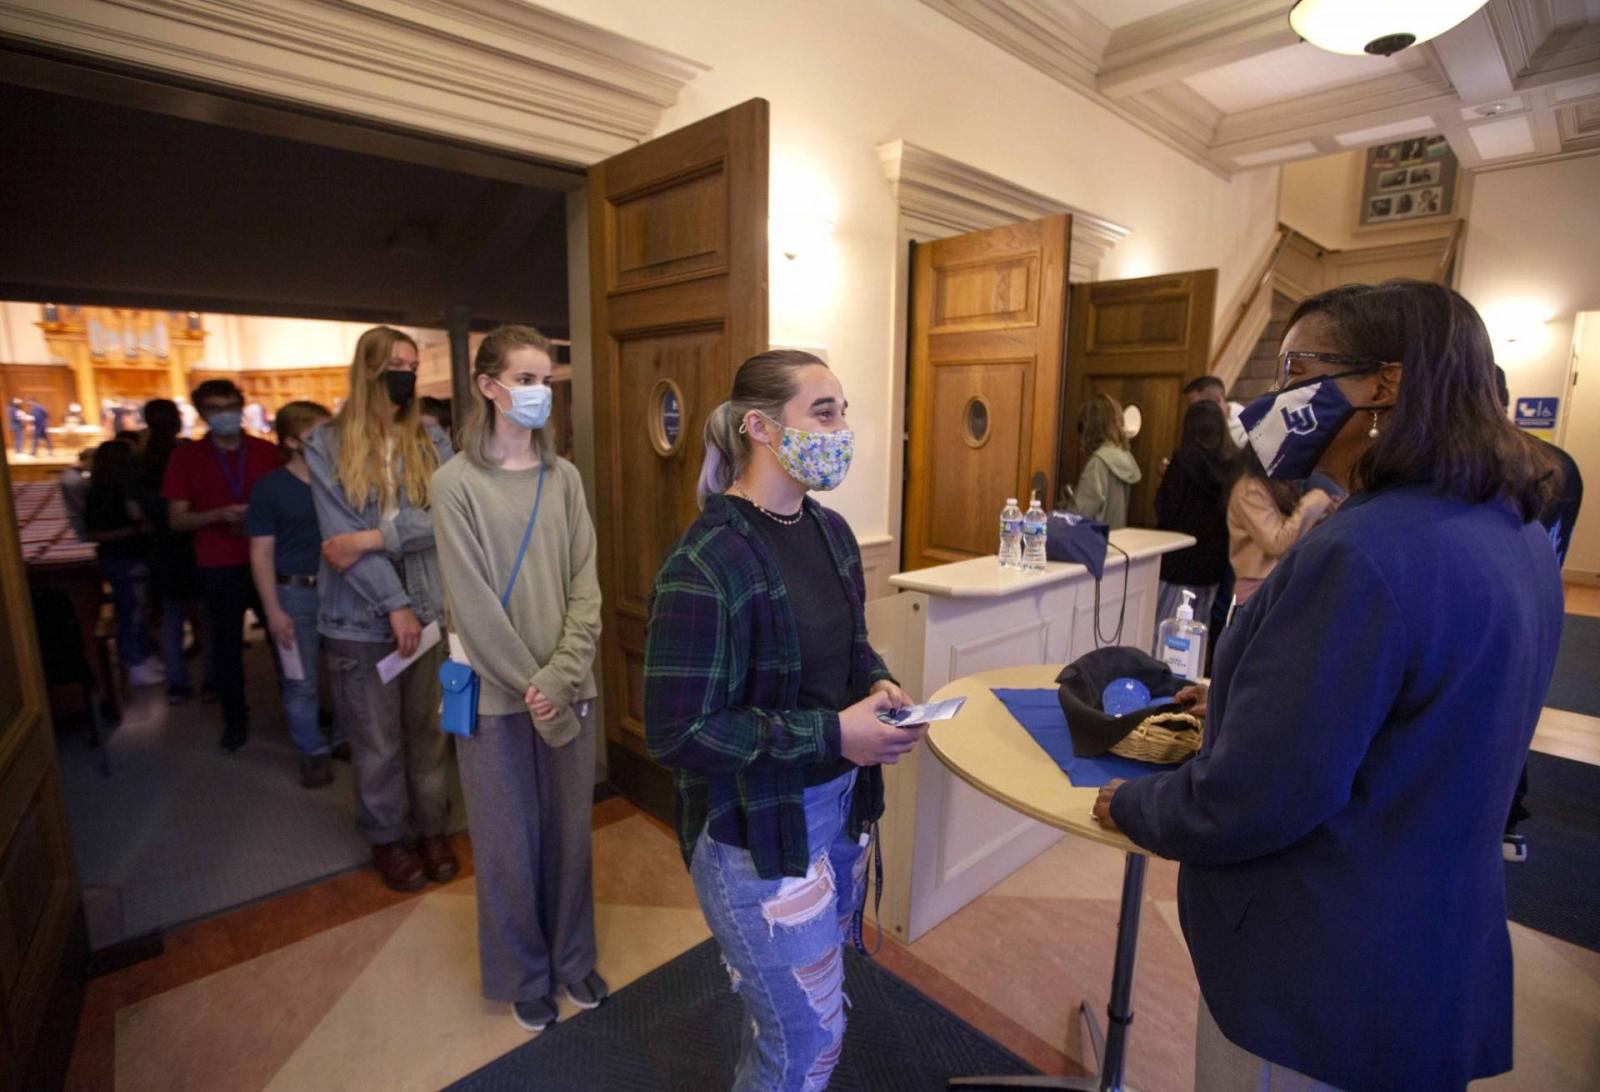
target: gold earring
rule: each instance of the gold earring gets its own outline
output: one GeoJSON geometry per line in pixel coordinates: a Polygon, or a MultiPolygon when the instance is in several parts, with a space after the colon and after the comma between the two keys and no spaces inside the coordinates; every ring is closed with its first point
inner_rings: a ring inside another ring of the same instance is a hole
{"type": "Polygon", "coordinates": [[[1367,435],[1369,439],[1374,439],[1378,438],[1380,434],[1378,426],[1378,410],[1372,410],[1372,424],[1367,435]]]}

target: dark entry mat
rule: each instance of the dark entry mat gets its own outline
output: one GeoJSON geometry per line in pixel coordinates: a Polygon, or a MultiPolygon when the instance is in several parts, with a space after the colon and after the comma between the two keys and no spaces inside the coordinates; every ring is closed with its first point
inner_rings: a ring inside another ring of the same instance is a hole
{"type": "Polygon", "coordinates": [[[1529,793],[1525,804],[1533,816],[1519,824],[1518,831],[1528,842],[1528,860],[1505,865],[1508,917],[1519,924],[1595,951],[1600,951],[1600,901],[1596,900],[1596,878],[1600,876],[1600,767],[1531,751],[1528,760],[1529,793]]]}
{"type": "MultiPolygon", "coordinates": [[[[714,941],[707,940],[620,991],[601,1008],[566,1021],[449,1087],[457,1092],[635,1090],[683,1090],[701,1092],[731,1087],[740,1041],[743,1007],[731,990],[714,941]]],[[[830,1092],[929,1092],[943,1089],[951,1076],[1037,1074],[1037,1070],[877,964],[847,950],[845,991],[852,1002],[842,1058],[829,1085],[830,1092]]]]}

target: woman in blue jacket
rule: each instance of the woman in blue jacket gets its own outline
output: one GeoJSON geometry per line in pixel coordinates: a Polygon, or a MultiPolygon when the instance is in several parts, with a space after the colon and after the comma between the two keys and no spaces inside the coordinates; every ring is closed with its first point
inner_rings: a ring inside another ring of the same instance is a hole
{"type": "Polygon", "coordinates": [[[1196,1053],[1197,1089],[1278,1086],[1408,1090],[1452,1089],[1511,1068],[1512,970],[1499,845],[1505,816],[1553,669],[1563,616],[1562,589],[1553,553],[1534,519],[1559,483],[1551,461],[1499,412],[1489,337],[1472,305],[1444,286],[1393,280],[1378,286],[1346,286],[1308,299],[1295,311],[1283,342],[1279,387],[1245,411],[1251,445],[1274,477],[1326,474],[1352,492],[1340,512],[1291,550],[1229,628],[1217,650],[1204,749],[1182,768],[1102,789],[1095,814],[1146,848],[1182,863],[1179,907],[1202,994],[1196,1053]]]}

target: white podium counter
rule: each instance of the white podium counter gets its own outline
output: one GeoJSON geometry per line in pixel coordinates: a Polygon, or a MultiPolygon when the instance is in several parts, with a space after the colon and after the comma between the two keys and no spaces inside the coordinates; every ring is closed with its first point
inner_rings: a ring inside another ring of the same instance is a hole
{"type": "MultiPolygon", "coordinates": [[[[1050,562],[1043,573],[1003,572],[992,556],[892,576],[899,593],[867,604],[869,636],[903,686],[919,701],[953,680],[992,669],[1043,664],[1062,666],[1096,647],[1095,582],[1083,565],[1050,562]]],[[[1060,832],[1019,814],[964,784],[922,746],[896,766],[886,767],[887,809],[881,825],[885,870],[881,923],[895,938],[910,942],[989,889],[1063,836],[1060,832]]],[[[1113,531],[1110,541],[1129,555],[1127,563],[1115,548],[1108,551],[1100,593],[1099,625],[1104,641],[1148,649],[1153,645],[1160,555],[1195,544],[1188,535],[1142,529],[1113,531]],[[1125,575],[1127,603],[1120,641],[1114,637],[1123,607],[1125,575]]]]}

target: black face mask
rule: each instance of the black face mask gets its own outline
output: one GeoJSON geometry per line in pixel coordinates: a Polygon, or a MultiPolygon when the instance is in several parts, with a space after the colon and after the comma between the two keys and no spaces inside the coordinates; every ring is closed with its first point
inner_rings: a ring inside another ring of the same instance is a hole
{"type": "Polygon", "coordinates": [[[391,369],[384,372],[383,377],[388,395],[393,404],[402,409],[408,405],[413,398],[417,379],[416,373],[408,371],[391,369]]]}

